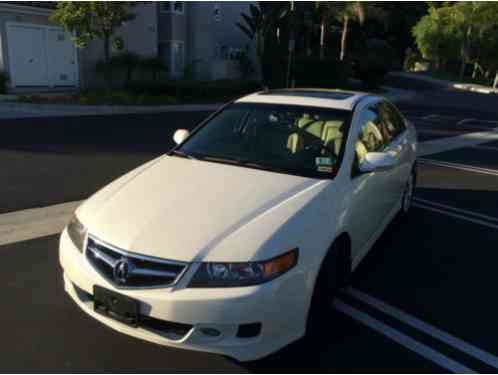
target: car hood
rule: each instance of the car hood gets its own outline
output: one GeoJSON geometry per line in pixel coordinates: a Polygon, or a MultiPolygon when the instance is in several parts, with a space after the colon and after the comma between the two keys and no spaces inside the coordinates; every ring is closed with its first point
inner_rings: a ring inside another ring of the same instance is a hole
{"type": "MultiPolygon", "coordinates": [[[[164,156],[145,165],[113,182],[85,202],[77,212],[78,217],[88,228],[90,234],[110,244],[126,250],[152,256],[183,261],[200,261],[209,259],[209,251],[226,238],[278,206],[287,205],[286,215],[290,215],[288,205],[301,192],[308,191],[323,182],[319,180],[217,163],[164,156]]],[[[248,259],[246,254],[232,253],[230,259],[248,259]]]]}

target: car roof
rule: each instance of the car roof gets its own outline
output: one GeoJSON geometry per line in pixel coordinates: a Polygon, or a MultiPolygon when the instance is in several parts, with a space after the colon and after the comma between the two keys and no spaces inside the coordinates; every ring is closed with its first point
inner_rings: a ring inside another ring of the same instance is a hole
{"type": "Polygon", "coordinates": [[[276,104],[299,105],[347,110],[353,110],[354,107],[361,99],[371,95],[366,93],[360,92],[326,89],[304,88],[296,88],[294,89],[286,89],[268,90],[259,92],[240,98],[235,102],[248,103],[259,103],[276,104]]]}

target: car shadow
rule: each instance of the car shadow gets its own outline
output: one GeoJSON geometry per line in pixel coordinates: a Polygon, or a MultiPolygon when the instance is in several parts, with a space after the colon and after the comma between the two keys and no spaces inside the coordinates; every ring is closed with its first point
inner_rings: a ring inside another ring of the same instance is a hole
{"type": "MultiPolygon", "coordinates": [[[[373,332],[336,310],[332,310],[328,326],[324,328],[330,333],[319,339],[307,336],[260,360],[237,364],[247,371],[258,373],[328,373],[332,372],[345,373],[399,372],[399,367],[393,369],[386,363],[388,354],[381,348],[367,349],[379,344],[379,338],[373,332]],[[361,360],[357,355],[361,350],[361,360]]],[[[352,284],[354,284],[356,278],[363,278],[384,262],[390,251],[393,251],[393,239],[404,227],[409,226],[411,221],[417,219],[409,216],[406,220],[394,220],[378,240],[372,249],[353,275],[352,284]]]]}

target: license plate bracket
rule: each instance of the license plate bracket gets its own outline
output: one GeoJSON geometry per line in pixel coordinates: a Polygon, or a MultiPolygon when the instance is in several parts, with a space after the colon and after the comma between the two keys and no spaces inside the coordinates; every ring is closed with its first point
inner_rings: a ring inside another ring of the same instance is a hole
{"type": "Polygon", "coordinates": [[[94,285],[93,292],[94,290],[94,311],[100,314],[134,327],[137,327],[139,322],[139,310],[140,302],[127,296],[123,295],[97,285],[94,285]]]}

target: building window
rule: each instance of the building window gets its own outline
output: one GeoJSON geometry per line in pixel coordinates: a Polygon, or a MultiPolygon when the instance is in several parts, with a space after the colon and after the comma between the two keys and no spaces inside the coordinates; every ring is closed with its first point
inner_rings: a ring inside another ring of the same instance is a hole
{"type": "Polygon", "coordinates": [[[168,73],[169,73],[171,77],[175,77],[178,78],[183,77],[185,68],[185,62],[184,41],[169,41],[160,44],[160,55],[168,73]]]}
{"type": "Polygon", "coordinates": [[[167,13],[184,14],[184,2],[182,1],[163,1],[165,2],[160,2],[160,9],[161,13],[167,13]]]}

